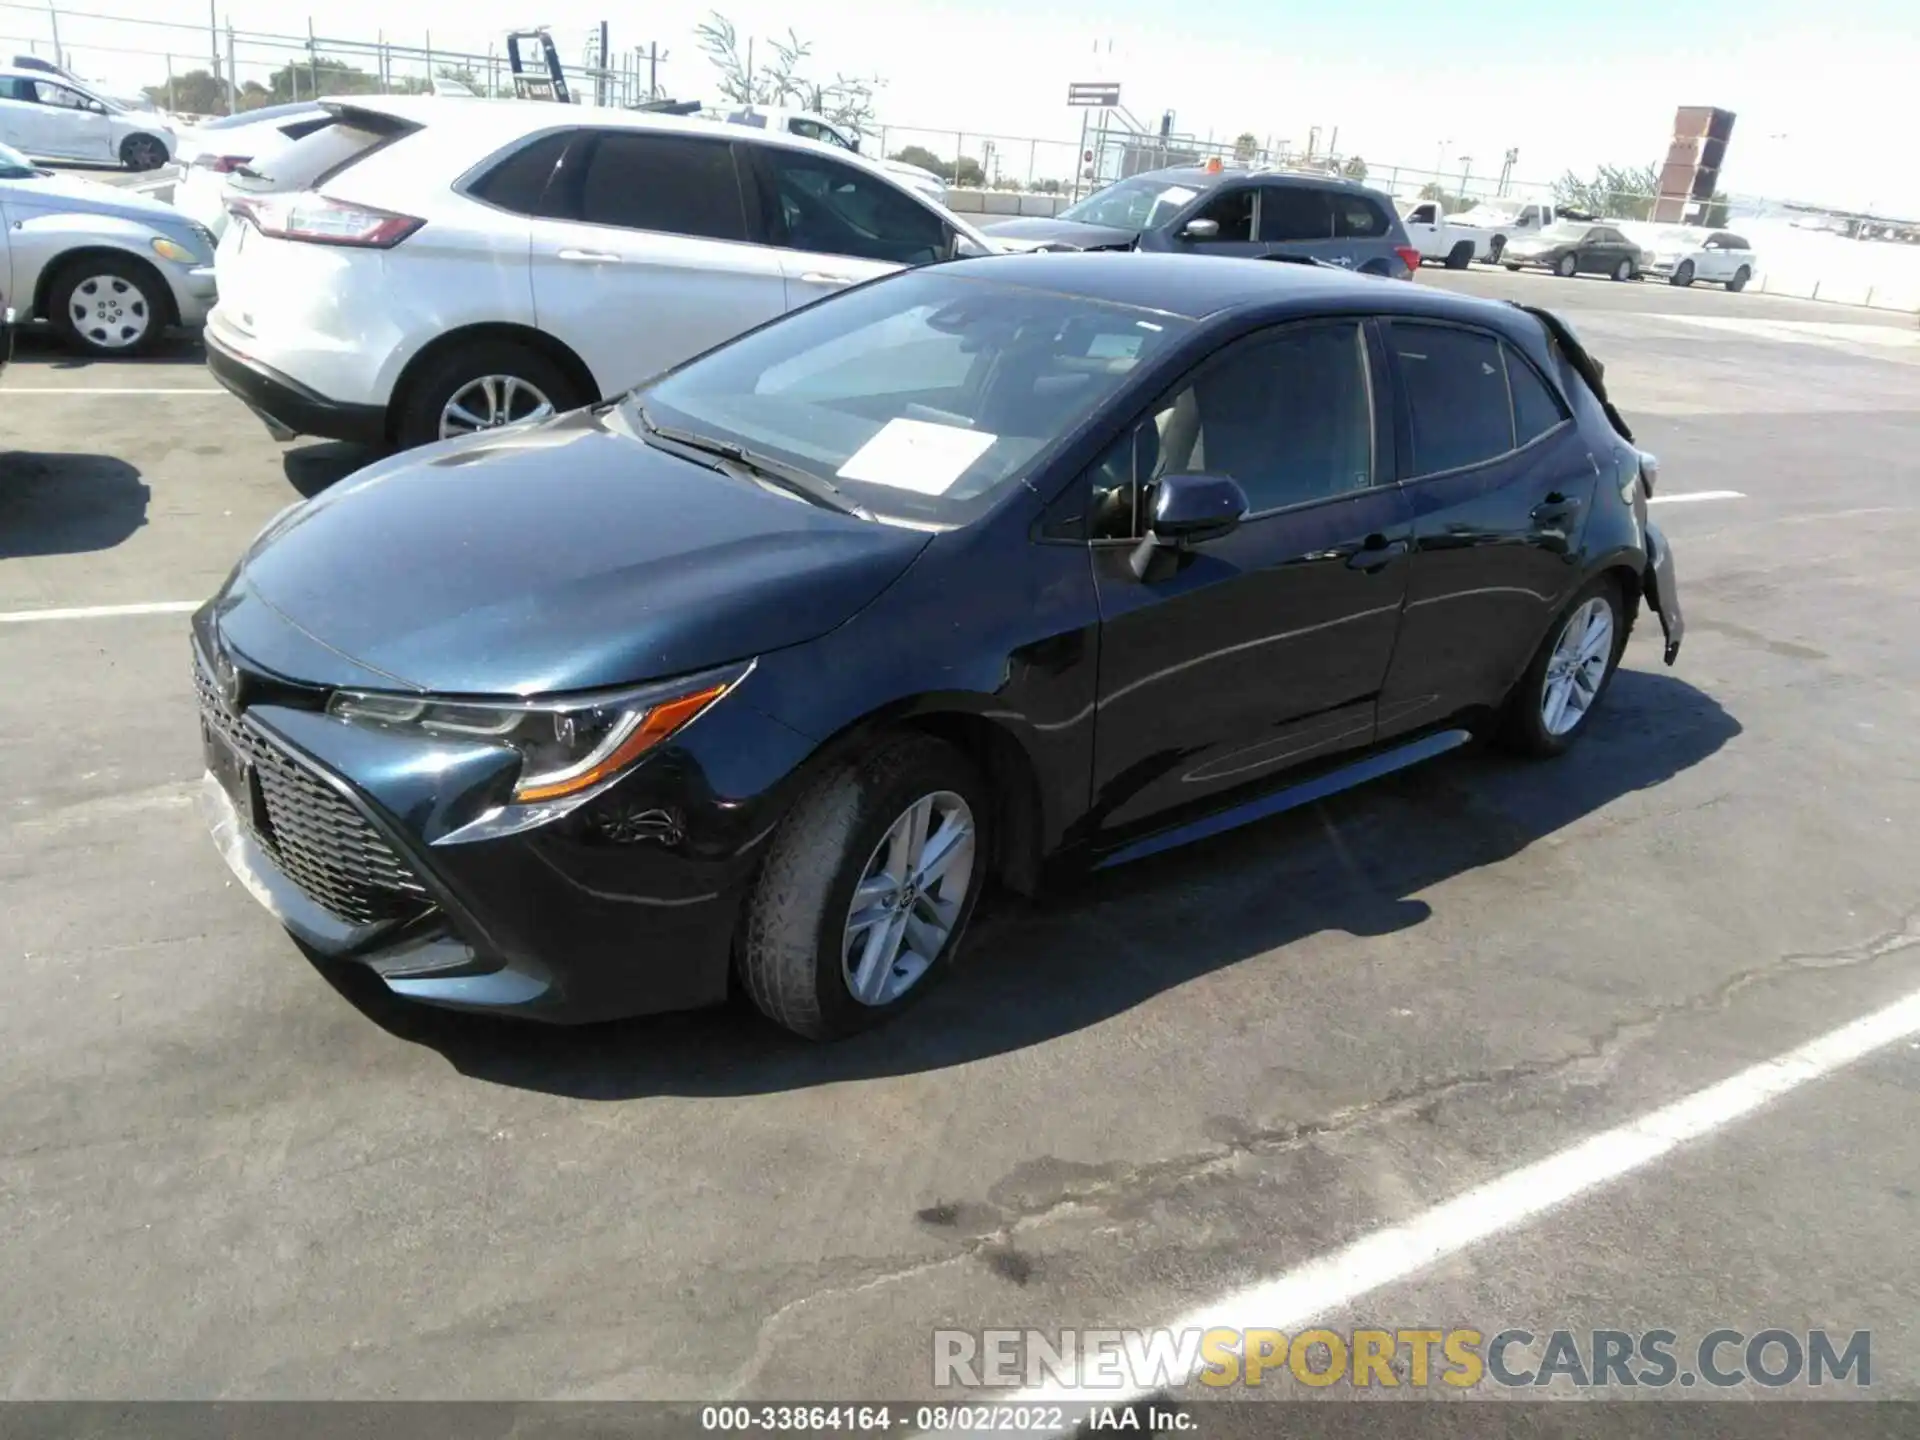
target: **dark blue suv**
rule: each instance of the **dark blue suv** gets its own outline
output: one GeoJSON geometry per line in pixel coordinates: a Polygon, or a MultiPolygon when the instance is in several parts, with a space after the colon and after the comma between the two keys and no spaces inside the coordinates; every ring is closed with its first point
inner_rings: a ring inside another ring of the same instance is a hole
{"type": "Polygon", "coordinates": [[[1136,175],[1106,187],[1052,218],[1023,217],[986,225],[982,231],[1007,250],[1138,250],[1238,257],[1288,256],[1314,259],[1364,273],[1410,279],[1420,260],[1390,199],[1382,193],[1336,176],[1208,166],[1163,169],[1136,175]]]}

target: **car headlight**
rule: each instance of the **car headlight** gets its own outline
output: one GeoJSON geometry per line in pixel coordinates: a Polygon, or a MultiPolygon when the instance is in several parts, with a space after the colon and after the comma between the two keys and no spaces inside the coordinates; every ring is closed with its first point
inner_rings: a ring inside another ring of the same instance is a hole
{"type": "Polygon", "coordinates": [[[353,690],[336,691],[328,702],[328,713],[341,720],[448,738],[495,744],[518,751],[522,766],[511,796],[514,804],[577,803],[606,787],[666,739],[690,723],[745,678],[751,663],[682,680],[592,696],[520,701],[472,701],[353,690]]]}

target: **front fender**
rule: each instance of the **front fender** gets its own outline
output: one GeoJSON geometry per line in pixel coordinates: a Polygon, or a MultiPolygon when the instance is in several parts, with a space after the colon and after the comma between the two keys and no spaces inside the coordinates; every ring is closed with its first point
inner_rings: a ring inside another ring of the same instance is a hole
{"type": "Polygon", "coordinates": [[[145,223],[124,218],[73,211],[29,216],[10,231],[15,300],[22,318],[44,318],[44,287],[67,256],[80,251],[119,252],[144,262],[158,274],[171,292],[174,287],[150,244],[161,233],[145,223]]]}

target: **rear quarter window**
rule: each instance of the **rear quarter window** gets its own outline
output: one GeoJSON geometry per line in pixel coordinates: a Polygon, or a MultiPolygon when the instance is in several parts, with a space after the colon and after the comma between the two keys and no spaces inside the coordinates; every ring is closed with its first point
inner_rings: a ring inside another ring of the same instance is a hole
{"type": "Polygon", "coordinates": [[[467,188],[473,198],[516,214],[551,218],[562,213],[549,193],[556,167],[579,131],[567,130],[536,138],[500,158],[467,188]]]}
{"type": "Polygon", "coordinates": [[[1390,233],[1391,222],[1383,207],[1364,196],[1337,196],[1333,202],[1336,238],[1359,239],[1381,239],[1390,233]]]}
{"type": "Polygon", "coordinates": [[[422,128],[409,121],[372,111],[344,111],[323,126],[299,138],[265,163],[262,173],[280,189],[310,189],[331,180],[380,149],[422,128]]]}

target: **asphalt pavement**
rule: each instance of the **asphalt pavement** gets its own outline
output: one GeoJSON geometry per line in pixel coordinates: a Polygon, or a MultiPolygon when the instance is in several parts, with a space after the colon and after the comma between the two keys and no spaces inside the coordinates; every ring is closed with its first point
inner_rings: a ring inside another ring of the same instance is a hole
{"type": "MultiPolygon", "coordinates": [[[[1636,635],[1604,710],[1571,757],[1533,766],[1475,751],[982,919],[964,972],[891,1029],[830,1048],[802,1045],[740,1008],[561,1031],[412,1009],[309,963],[219,864],[191,803],[200,765],[183,614],[93,608],[184,605],[209,594],[261,523],[361,462],[344,446],[279,446],[206,376],[189,342],[146,364],[79,364],[32,338],[0,385],[0,1267],[0,1398],[933,1398],[933,1329],[1151,1325],[1198,1313],[1920,991],[1920,333],[1912,318],[1671,286],[1426,270],[1420,281],[1561,307],[1604,363],[1618,403],[1663,464],[1658,521],[1674,543],[1690,632],[1678,666],[1662,667],[1653,626],[1636,635]]],[[[1919,1398],[1920,1044],[1901,1039],[1646,1163],[1320,1311],[1337,1328],[1872,1330],[1872,1395],[1919,1398]]]]}

